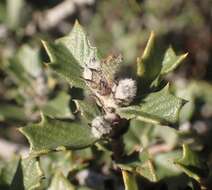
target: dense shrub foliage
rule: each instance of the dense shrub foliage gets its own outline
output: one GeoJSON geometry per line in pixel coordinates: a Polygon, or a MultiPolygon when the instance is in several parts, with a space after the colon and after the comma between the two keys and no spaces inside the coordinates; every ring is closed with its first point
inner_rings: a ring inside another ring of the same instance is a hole
{"type": "Polygon", "coordinates": [[[0,150],[0,189],[28,190],[32,189],[67,190],[96,190],[123,189],[127,190],[164,189],[178,190],[185,189],[210,189],[211,183],[211,146],[210,129],[212,112],[211,107],[212,86],[205,80],[211,80],[208,72],[210,57],[209,51],[211,47],[207,40],[211,38],[210,29],[207,25],[211,18],[209,14],[210,1],[199,3],[191,1],[171,1],[163,0],[159,3],[152,0],[147,0],[139,2],[131,0],[125,2],[115,1],[105,1],[97,2],[93,0],[77,1],[40,1],[8,0],[0,2],[0,96],[0,150]],[[175,53],[181,50],[187,53],[175,53]],[[203,65],[198,67],[198,61],[203,65]],[[204,79],[198,81],[195,77],[204,79]],[[194,42],[201,39],[200,43],[194,42]],[[30,147],[28,152],[28,143],[30,147]]]}

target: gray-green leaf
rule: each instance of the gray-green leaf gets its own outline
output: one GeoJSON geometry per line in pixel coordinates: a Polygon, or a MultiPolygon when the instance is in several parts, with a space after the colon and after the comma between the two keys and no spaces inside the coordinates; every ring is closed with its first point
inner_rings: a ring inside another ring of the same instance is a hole
{"type": "Polygon", "coordinates": [[[30,143],[30,150],[31,154],[35,155],[48,152],[52,150],[60,150],[65,148],[63,147],[67,147],[71,149],[79,149],[87,147],[91,145],[96,142],[97,139],[93,136],[89,127],[85,122],[75,121],[65,121],[42,116],[42,121],[38,124],[30,124],[27,126],[20,129],[21,132],[26,136],[30,143]]]}
{"type": "Polygon", "coordinates": [[[33,158],[27,157],[29,158],[21,159],[19,162],[19,164],[11,185],[11,189],[14,190],[18,189],[21,190],[32,190],[37,188],[40,187],[41,183],[40,182],[43,175],[38,162],[35,158],[33,158]]]}
{"type": "Polygon", "coordinates": [[[163,123],[175,123],[178,119],[179,112],[184,103],[183,99],[176,97],[169,92],[169,86],[167,85],[161,90],[160,91],[148,94],[145,98],[142,99],[139,105],[135,105],[126,107],[123,107],[118,109],[118,113],[123,117],[127,119],[129,119],[136,118],[145,122],[156,124],[163,123]]]}
{"type": "Polygon", "coordinates": [[[161,73],[159,74],[163,75],[167,74],[175,69],[178,65],[182,63],[182,61],[186,58],[188,54],[184,54],[177,56],[172,48],[171,47],[167,49],[165,53],[164,60],[163,58],[161,73]]]}
{"type": "Polygon", "coordinates": [[[156,79],[160,72],[162,67],[163,53],[162,51],[161,53],[161,47],[159,47],[154,33],[152,32],[150,36],[147,44],[142,56],[137,58],[137,75],[142,78],[142,80],[148,83],[148,82],[152,82],[155,78],[156,79]]]}
{"type": "Polygon", "coordinates": [[[77,87],[83,87],[85,84],[81,76],[82,71],[82,67],[79,64],[75,58],[71,53],[63,44],[59,44],[50,42],[44,42],[43,40],[43,44],[50,58],[51,63],[48,64],[53,70],[65,79],[72,85],[73,85],[77,87]]]}
{"type": "Polygon", "coordinates": [[[97,54],[97,50],[96,48],[91,46],[89,40],[88,42],[87,36],[80,24],[76,22],[72,30],[68,36],[59,39],[54,43],[43,42],[45,48],[50,58],[51,63],[49,65],[51,68],[64,77],[69,82],[74,86],[83,88],[85,84],[82,78],[82,69],[84,66],[84,64],[92,58],[98,59],[97,54]]]}
{"type": "Polygon", "coordinates": [[[86,34],[86,33],[83,28],[79,23],[80,22],[76,21],[74,26],[72,30],[69,35],[59,39],[55,42],[63,44],[71,53],[82,67],[83,67],[85,63],[91,56],[97,59],[97,48],[91,46],[86,34]]]}

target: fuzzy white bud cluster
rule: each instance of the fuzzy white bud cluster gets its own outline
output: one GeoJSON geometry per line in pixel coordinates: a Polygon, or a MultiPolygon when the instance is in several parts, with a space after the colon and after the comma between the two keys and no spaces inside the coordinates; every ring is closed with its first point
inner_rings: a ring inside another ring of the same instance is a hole
{"type": "Polygon", "coordinates": [[[128,78],[127,78],[119,81],[117,86],[115,87],[114,94],[115,102],[116,100],[117,104],[126,106],[130,104],[134,99],[136,95],[137,92],[137,88],[136,81],[132,79],[128,78]]]}
{"type": "Polygon", "coordinates": [[[119,66],[114,67],[115,63],[118,64],[120,63],[120,60],[118,60],[113,57],[109,59],[101,61],[92,54],[88,58],[83,67],[84,67],[83,73],[83,77],[86,81],[86,83],[93,93],[94,94],[98,104],[102,107],[103,107],[105,112],[108,113],[111,111],[107,111],[112,109],[115,111],[116,108],[120,106],[128,106],[134,99],[136,95],[137,91],[137,86],[136,81],[130,78],[120,79],[122,80],[117,81],[116,79],[116,75],[118,71],[119,66]]]}
{"type": "Polygon", "coordinates": [[[91,130],[93,135],[98,138],[101,138],[102,136],[110,134],[111,130],[112,130],[111,123],[104,119],[104,117],[100,116],[96,116],[98,117],[94,118],[91,124],[91,130]]]}

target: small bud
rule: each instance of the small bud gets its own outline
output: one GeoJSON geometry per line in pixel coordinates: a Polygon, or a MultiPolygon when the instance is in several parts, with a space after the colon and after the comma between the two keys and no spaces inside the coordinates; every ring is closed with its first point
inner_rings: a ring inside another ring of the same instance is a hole
{"type": "Polygon", "coordinates": [[[93,135],[98,138],[101,138],[102,136],[110,134],[110,133],[112,129],[111,124],[102,117],[101,116],[97,116],[99,117],[94,118],[91,124],[91,128],[92,126],[91,130],[93,135]]]}
{"type": "Polygon", "coordinates": [[[132,102],[136,95],[137,90],[136,81],[131,79],[122,79],[122,81],[121,79],[115,89],[114,97],[116,101],[116,103],[122,105],[126,106],[130,104],[132,102]]]}

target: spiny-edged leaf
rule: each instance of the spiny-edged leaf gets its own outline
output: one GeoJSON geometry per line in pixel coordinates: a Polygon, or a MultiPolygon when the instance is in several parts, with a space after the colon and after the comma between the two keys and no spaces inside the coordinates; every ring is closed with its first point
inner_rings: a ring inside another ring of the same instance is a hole
{"type": "Polygon", "coordinates": [[[54,43],[51,43],[43,42],[45,48],[50,58],[51,63],[49,64],[51,68],[61,75],[61,76],[65,77],[65,79],[73,85],[77,87],[81,87],[81,88],[85,87],[85,84],[82,78],[82,68],[84,67],[85,63],[89,62],[92,58],[98,60],[97,54],[97,50],[96,48],[91,46],[87,38],[87,36],[80,24],[77,21],[69,35],[59,39],[54,43]]]}
{"type": "Polygon", "coordinates": [[[46,115],[58,118],[73,118],[73,114],[72,114],[70,109],[69,106],[69,102],[71,98],[67,93],[63,92],[61,92],[53,99],[48,102],[42,109],[42,110],[45,116],[46,115]]]}
{"type": "Polygon", "coordinates": [[[136,177],[133,173],[123,170],[122,169],[122,173],[125,189],[126,190],[138,190],[137,182],[136,181],[136,177]]]}
{"type": "Polygon", "coordinates": [[[77,87],[83,87],[85,84],[81,76],[82,70],[82,68],[76,59],[68,49],[63,44],[48,42],[43,41],[43,44],[50,58],[51,63],[48,64],[53,70],[64,78],[72,85],[73,85],[77,87]]]}
{"type": "Polygon", "coordinates": [[[131,172],[136,173],[146,178],[151,181],[155,181],[157,180],[155,171],[151,160],[150,156],[147,151],[143,150],[142,152],[135,152],[127,156],[122,158],[118,163],[118,166],[122,169],[131,172]]]}
{"type": "Polygon", "coordinates": [[[59,172],[57,172],[54,176],[51,183],[49,188],[47,189],[50,190],[76,190],[76,188],[67,180],[69,179],[67,179],[59,172]]]}
{"type": "Polygon", "coordinates": [[[188,145],[184,144],[183,145],[183,155],[181,159],[179,159],[175,160],[175,164],[178,166],[189,176],[200,182],[201,182],[201,179],[206,178],[207,178],[209,170],[208,169],[206,162],[205,162],[202,160],[200,158],[195,152],[190,149],[188,145]]]}
{"type": "Polygon", "coordinates": [[[163,75],[168,73],[174,70],[178,65],[182,63],[182,61],[186,58],[188,54],[184,54],[177,56],[172,48],[171,47],[167,49],[165,53],[164,60],[163,58],[161,73],[159,74],[163,75]]]}
{"type": "Polygon", "coordinates": [[[161,70],[162,66],[162,62],[163,56],[162,48],[158,46],[158,44],[154,33],[152,32],[150,36],[147,44],[142,56],[137,58],[137,75],[142,78],[143,81],[147,82],[151,82],[155,79],[156,79],[161,70]]]}
{"type": "Polygon", "coordinates": [[[80,22],[76,21],[72,30],[69,35],[64,37],[57,40],[58,43],[61,43],[65,45],[75,58],[79,63],[82,66],[84,66],[85,62],[87,62],[88,59],[92,57],[92,58],[96,58],[98,61],[97,52],[97,48],[90,45],[90,43],[87,37],[86,33],[83,28],[79,23],[80,22]]]}
{"type": "Polygon", "coordinates": [[[19,157],[15,157],[10,160],[6,162],[5,163],[0,173],[0,187],[3,185],[5,188],[10,186],[10,190],[31,190],[36,188],[40,186],[40,182],[43,175],[40,169],[38,161],[37,162],[35,158],[30,158],[22,159],[19,157]]]}
{"type": "Polygon", "coordinates": [[[169,86],[167,85],[161,90],[157,92],[151,93],[149,94],[141,100],[140,105],[131,106],[120,108],[118,109],[118,113],[123,117],[127,119],[136,118],[145,122],[154,123],[152,124],[167,123],[175,123],[178,119],[179,112],[184,103],[183,99],[181,99],[173,95],[169,92],[169,86]]]}
{"type": "Polygon", "coordinates": [[[35,158],[27,157],[29,158],[22,159],[20,160],[18,165],[17,170],[14,177],[11,185],[11,189],[14,190],[18,190],[16,189],[23,190],[30,190],[37,189],[41,184],[40,182],[43,175],[38,162],[35,158]]]}
{"type": "Polygon", "coordinates": [[[30,124],[27,126],[20,129],[21,132],[26,136],[29,141],[31,147],[30,152],[34,155],[48,152],[52,150],[60,149],[64,149],[64,147],[67,147],[71,149],[79,149],[87,147],[93,144],[97,139],[93,136],[89,127],[85,122],[75,121],[66,121],[55,119],[50,118],[46,116],[42,116],[42,121],[38,124],[30,124]]]}
{"type": "Polygon", "coordinates": [[[97,53],[97,48],[91,46],[86,34],[82,26],[76,21],[74,26],[72,30],[69,35],[64,37],[57,40],[57,43],[60,43],[64,45],[74,57],[82,67],[84,66],[85,62],[87,62],[91,57],[96,59],[97,60],[98,60],[97,53]]]}

